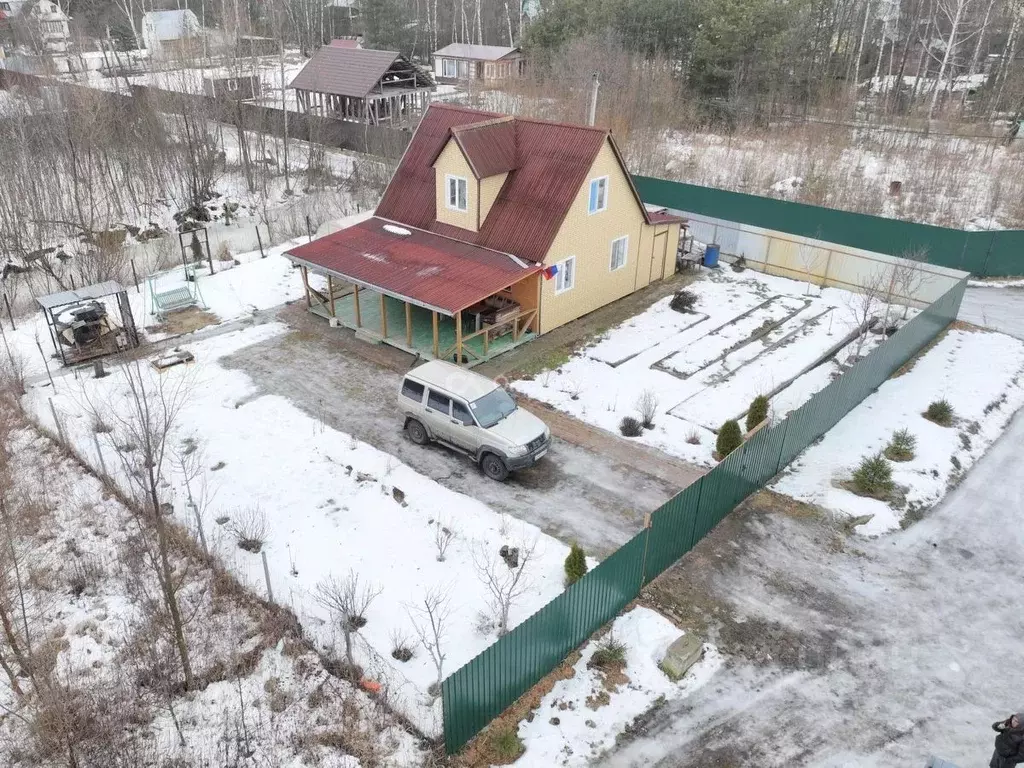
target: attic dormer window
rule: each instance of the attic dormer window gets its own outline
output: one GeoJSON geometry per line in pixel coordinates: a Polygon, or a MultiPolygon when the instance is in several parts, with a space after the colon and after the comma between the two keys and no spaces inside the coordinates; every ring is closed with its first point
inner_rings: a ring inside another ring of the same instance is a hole
{"type": "Polygon", "coordinates": [[[446,175],[446,189],[447,207],[452,210],[464,212],[468,210],[468,182],[466,178],[452,175],[446,175]]]}

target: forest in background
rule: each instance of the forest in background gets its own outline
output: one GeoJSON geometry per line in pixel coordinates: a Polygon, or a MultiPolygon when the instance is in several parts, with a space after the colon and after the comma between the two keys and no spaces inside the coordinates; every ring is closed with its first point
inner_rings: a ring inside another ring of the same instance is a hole
{"type": "MultiPolygon", "coordinates": [[[[665,88],[700,107],[693,116],[726,126],[818,112],[862,118],[880,115],[983,119],[1018,116],[1024,107],[1020,39],[1024,5],[1018,0],[339,0],[178,0],[172,6],[191,7],[206,26],[222,28],[228,35],[257,34],[280,38],[307,54],[336,35],[363,33],[369,47],[397,50],[427,63],[433,51],[452,42],[523,46],[530,55],[533,80],[562,79],[584,64],[565,55],[584,39],[603,50],[637,57],[654,75],[666,74],[665,88]]],[[[111,35],[132,46],[143,13],[169,4],[145,0],[64,0],[79,33],[96,37],[111,35]]]]}

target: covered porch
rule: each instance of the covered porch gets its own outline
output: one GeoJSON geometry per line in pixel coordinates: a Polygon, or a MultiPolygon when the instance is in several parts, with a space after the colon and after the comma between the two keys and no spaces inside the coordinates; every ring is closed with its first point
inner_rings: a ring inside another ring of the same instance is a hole
{"type": "MultiPolygon", "coordinates": [[[[335,280],[327,275],[329,287],[323,292],[309,285],[308,304],[311,312],[337,324],[355,330],[358,336],[367,341],[385,343],[426,359],[442,359],[472,367],[523,344],[536,337],[537,309],[512,309],[495,323],[486,306],[468,308],[450,316],[367,287],[335,280]],[[334,293],[333,307],[328,295],[332,289],[334,293]]],[[[494,297],[500,302],[508,296],[507,292],[494,297]]]]}
{"type": "Polygon", "coordinates": [[[337,325],[355,329],[357,337],[369,342],[388,344],[427,359],[441,359],[472,367],[531,340],[540,329],[541,266],[510,255],[423,231],[403,227],[381,219],[373,218],[291,250],[287,254],[299,267],[309,310],[337,325]]]}

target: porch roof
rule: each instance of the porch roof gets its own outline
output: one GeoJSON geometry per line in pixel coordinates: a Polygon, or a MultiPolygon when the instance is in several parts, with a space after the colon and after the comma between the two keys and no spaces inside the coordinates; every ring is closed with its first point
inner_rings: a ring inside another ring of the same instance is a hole
{"type": "Polygon", "coordinates": [[[505,253],[393,222],[379,217],[374,217],[350,227],[289,250],[285,254],[292,261],[446,315],[452,315],[540,271],[542,266],[505,253]]]}

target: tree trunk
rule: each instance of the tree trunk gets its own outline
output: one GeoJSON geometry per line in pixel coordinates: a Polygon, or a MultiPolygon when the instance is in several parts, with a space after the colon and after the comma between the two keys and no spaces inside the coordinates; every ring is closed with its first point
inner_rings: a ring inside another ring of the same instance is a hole
{"type": "Polygon", "coordinates": [[[960,26],[967,3],[966,0],[956,0],[957,4],[955,13],[951,21],[951,27],[937,77],[932,92],[932,96],[927,116],[928,120],[932,119],[936,109],[943,79],[947,73],[952,53],[958,46],[957,40],[959,35],[960,26]]]}
{"type": "Polygon", "coordinates": [[[194,681],[189,652],[184,630],[184,625],[173,584],[173,569],[170,562],[169,546],[157,492],[157,482],[153,468],[153,461],[149,461],[147,469],[148,475],[150,501],[152,505],[153,521],[157,536],[159,567],[158,580],[171,621],[175,644],[182,666],[185,690],[193,690],[194,681]]]}

